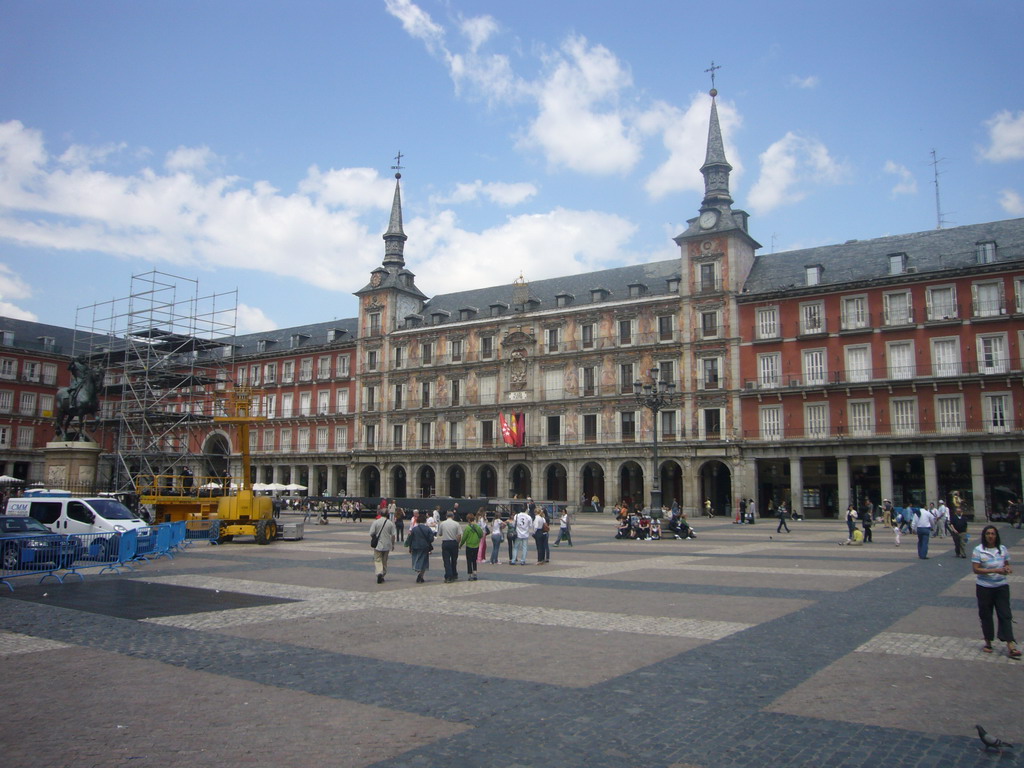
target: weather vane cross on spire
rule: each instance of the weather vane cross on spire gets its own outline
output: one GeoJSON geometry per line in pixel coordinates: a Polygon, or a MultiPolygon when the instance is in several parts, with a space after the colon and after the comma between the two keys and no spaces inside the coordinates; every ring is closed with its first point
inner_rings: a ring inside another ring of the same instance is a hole
{"type": "Polygon", "coordinates": [[[399,151],[395,157],[396,165],[390,167],[393,170],[399,171],[403,169],[403,166],[401,166],[401,161],[403,154],[399,151]]]}
{"type": "Polygon", "coordinates": [[[716,71],[722,67],[715,64],[712,59],[710,68],[704,70],[705,72],[710,73],[712,86],[712,91],[716,90],[715,83],[716,71]]]}

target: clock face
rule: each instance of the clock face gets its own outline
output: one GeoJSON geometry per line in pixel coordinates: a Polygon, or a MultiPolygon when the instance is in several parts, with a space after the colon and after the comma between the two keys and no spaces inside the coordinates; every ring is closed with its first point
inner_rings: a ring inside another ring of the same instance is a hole
{"type": "Polygon", "coordinates": [[[716,212],[712,211],[706,211],[699,217],[699,224],[701,228],[708,229],[714,226],[717,222],[718,216],[716,212]]]}
{"type": "Polygon", "coordinates": [[[375,273],[371,276],[371,285],[375,287],[380,285],[382,281],[382,276],[379,272],[375,273]]]}

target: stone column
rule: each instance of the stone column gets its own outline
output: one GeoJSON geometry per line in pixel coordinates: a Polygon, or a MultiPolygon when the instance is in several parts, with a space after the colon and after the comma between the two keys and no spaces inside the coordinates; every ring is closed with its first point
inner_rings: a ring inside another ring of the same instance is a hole
{"type": "Polygon", "coordinates": [[[971,464],[973,505],[974,521],[983,523],[986,519],[987,502],[985,494],[984,469],[983,458],[981,454],[971,454],[970,458],[971,464]]]}
{"type": "Polygon", "coordinates": [[[887,455],[883,456],[879,455],[880,490],[882,499],[890,499],[894,506],[903,506],[903,499],[893,499],[892,468],[891,457],[887,455]]]}
{"type": "Polygon", "coordinates": [[[793,514],[798,513],[803,514],[802,501],[803,482],[802,473],[802,463],[800,457],[794,457],[790,459],[790,491],[791,495],[790,510],[793,514]]]}
{"type": "Polygon", "coordinates": [[[837,490],[838,496],[837,503],[839,516],[844,514],[850,503],[850,479],[849,458],[845,456],[840,456],[836,458],[837,466],[837,490]]]}
{"type": "Polygon", "coordinates": [[[337,495],[337,467],[333,463],[327,464],[327,484],[326,495],[332,496],[337,495]]]}
{"type": "Polygon", "coordinates": [[[926,503],[933,501],[937,501],[939,493],[938,489],[936,457],[933,455],[924,455],[924,464],[925,486],[926,503]]]}

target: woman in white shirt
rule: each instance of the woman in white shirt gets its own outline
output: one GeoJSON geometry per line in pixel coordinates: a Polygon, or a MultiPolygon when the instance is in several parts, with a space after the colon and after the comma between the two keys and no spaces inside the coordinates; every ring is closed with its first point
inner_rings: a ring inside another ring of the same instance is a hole
{"type": "Polygon", "coordinates": [[[981,625],[985,642],[983,652],[992,653],[992,642],[995,637],[1006,643],[1009,659],[1021,659],[1021,651],[1017,648],[1013,633],[1009,588],[1007,576],[1012,573],[1008,550],[1001,542],[998,530],[995,526],[989,525],[982,530],[980,544],[974,548],[971,567],[976,575],[976,595],[981,625]],[[992,614],[994,608],[998,621],[998,634],[994,630],[992,614]]]}

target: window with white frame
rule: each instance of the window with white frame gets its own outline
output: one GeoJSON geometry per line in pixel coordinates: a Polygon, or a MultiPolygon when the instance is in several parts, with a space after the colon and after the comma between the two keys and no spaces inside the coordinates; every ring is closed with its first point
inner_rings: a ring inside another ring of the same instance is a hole
{"type": "Polygon", "coordinates": [[[805,385],[822,385],[827,383],[826,378],[827,376],[825,358],[825,350],[819,349],[815,350],[804,350],[802,354],[802,366],[803,380],[805,385]]]}
{"type": "Polygon", "coordinates": [[[597,366],[584,366],[579,368],[578,377],[579,375],[578,387],[580,396],[585,397],[592,397],[598,395],[598,390],[599,370],[597,366]]]}
{"type": "Polygon", "coordinates": [[[819,285],[821,281],[822,269],[821,265],[809,265],[805,267],[805,284],[808,286],[814,286],[819,285]]]}
{"type": "Polygon", "coordinates": [[[587,444],[592,444],[598,442],[599,436],[599,416],[596,414],[585,414],[581,416],[581,431],[583,438],[583,442],[587,444]]]}
{"type": "Polygon", "coordinates": [[[494,336],[484,336],[480,338],[480,358],[483,360],[489,360],[494,358],[494,336]]]}
{"type": "Polygon", "coordinates": [[[264,365],[264,379],[267,384],[275,384],[277,377],[277,363],[268,363],[264,365]]]}
{"type": "Polygon", "coordinates": [[[563,387],[564,375],[561,369],[548,369],[543,371],[543,377],[545,398],[549,400],[562,398],[563,394],[563,387]]]}
{"type": "Polygon", "coordinates": [[[943,286],[929,287],[927,291],[927,316],[930,321],[953,319],[958,317],[955,286],[943,286]]]}
{"type": "Polygon", "coordinates": [[[398,346],[393,348],[393,369],[400,369],[404,367],[404,361],[405,351],[404,347],[398,346]]]}
{"type": "Polygon", "coordinates": [[[889,274],[894,275],[905,273],[907,255],[904,253],[894,253],[888,255],[889,267],[889,274]]]}
{"type": "Polygon", "coordinates": [[[281,430],[280,439],[280,448],[281,452],[292,452],[292,429],[285,429],[281,430]]]}
{"type": "Polygon", "coordinates": [[[312,405],[312,393],[308,392],[303,392],[299,394],[299,416],[307,416],[311,415],[312,405]]]}
{"type": "Polygon", "coordinates": [[[39,405],[41,417],[50,417],[54,415],[54,395],[41,395],[39,405]]]}
{"type": "Polygon", "coordinates": [[[451,362],[461,362],[463,358],[463,339],[454,339],[449,342],[449,354],[451,362]]]}
{"type": "Polygon", "coordinates": [[[677,412],[673,410],[664,410],[659,412],[660,422],[660,435],[662,439],[669,440],[674,440],[677,436],[677,412]]]}
{"type": "Polygon", "coordinates": [[[1007,432],[1011,429],[1010,416],[1010,395],[999,393],[997,394],[987,394],[983,396],[984,422],[985,430],[990,433],[1002,433],[1007,432]]]}
{"type": "Polygon", "coordinates": [[[250,366],[250,381],[253,386],[260,386],[261,382],[261,366],[258,364],[250,366]]]}
{"type": "Polygon", "coordinates": [[[329,447],[329,428],[326,426],[318,426],[316,429],[316,452],[326,452],[329,447]]]}
{"type": "Polygon", "coordinates": [[[636,413],[631,411],[620,412],[620,438],[622,442],[635,442],[636,438],[636,413]]]}
{"type": "Polygon", "coordinates": [[[405,402],[404,398],[405,388],[405,384],[395,384],[393,387],[393,393],[392,408],[395,410],[402,410],[405,406],[405,402]]]}
{"type": "Polygon", "coordinates": [[[800,305],[801,319],[800,333],[804,334],[813,334],[825,331],[823,306],[821,302],[813,302],[800,305]]]}
{"type": "Polygon", "coordinates": [[[845,330],[854,330],[868,327],[867,297],[863,296],[850,296],[842,298],[841,309],[841,327],[845,330]]]}
{"type": "Polygon", "coordinates": [[[350,374],[350,359],[348,355],[338,355],[336,359],[336,369],[338,377],[348,377],[350,374]]]}
{"type": "Polygon", "coordinates": [[[377,425],[373,424],[369,424],[364,426],[364,431],[365,449],[374,449],[376,446],[376,437],[377,425]]]}
{"type": "Polygon", "coordinates": [[[595,325],[592,323],[582,324],[580,329],[581,341],[581,347],[584,349],[590,349],[595,347],[595,325]]]}
{"type": "Polygon", "coordinates": [[[916,434],[918,430],[917,407],[917,398],[895,398],[890,401],[891,424],[892,434],[904,436],[916,434]]]}
{"type": "Polygon", "coordinates": [[[453,449],[458,449],[463,443],[462,437],[463,431],[463,423],[460,421],[448,421],[448,439],[449,447],[453,449]]]}
{"type": "Polygon", "coordinates": [[[421,399],[420,405],[422,408],[426,408],[430,407],[431,402],[432,386],[432,382],[421,382],[421,399]]]}
{"type": "Polygon", "coordinates": [[[272,452],[275,447],[275,434],[274,430],[263,430],[263,450],[266,452],[272,452]]]}
{"type": "Polygon", "coordinates": [[[758,384],[759,388],[774,388],[780,386],[781,376],[781,353],[776,352],[758,355],[758,384]]]}
{"type": "Polygon", "coordinates": [[[720,374],[720,366],[721,360],[717,357],[710,357],[700,359],[701,383],[701,389],[717,389],[721,387],[720,374]]]}
{"type": "Polygon", "coordinates": [[[244,366],[240,366],[236,371],[236,385],[242,387],[247,386],[248,382],[248,369],[244,366]]]}
{"type": "Polygon", "coordinates": [[[1016,301],[1016,313],[1024,313],[1024,277],[1017,277],[1014,282],[1016,301]]]}
{"type": "Polygon", "coordinates": [[[258,433],[254,430],[249,433],[249,448],[250,452],[255,452],[258,447],[258,433]]]}
{"type": "Polygon", "coordinates": [[[1007,372],[1008,364],[1006,348],[1006,339],[1004,334],[978,336],[977,341],[979,369],[982,374],[1002,374],[1007,372]]]}
{"type": "Polygon", "coordinates": [[[23,361],[23,375],[25,380],[31,382],[39,382],[41,375],[41,370],[40,363],[33,361],[23,361]]]}
{"type": "Polygon", "coordinates": [[[963,408],[963,400],[961,395],[954,396],[939,396],[935,398],[936,430],[945,434],[962,432],[964,427],[963,408]]]}
{"type": "Polygon", "coordinates": [[[336,392],[337,413],[342,414],[348,413],[350,409],[349,394],[349,389],[341,389],[336,392]]]}
{"type": "Polygon", "coordinates": [[[974,316],[979,317],[990,317],[1005,314],[1005,303],[1003,299],[1003,282],[996,282],[976,283],[972,285],[974,316]]]}
{"type": "Polygon", "coordinates": [[[722,436],[722,409],[718,408],[705,408],[699,410],[700,436],[701,439],[720,439],[722,436]]]}
{"type": "Polygon", "coordinates": [[[956,376],[961,374],[961,369],[959,347],[959,338],[931,338],[932,370],[933,376],[940,377],[956,376]]]}
{"type": "Polygon", "coordinates": [[[561,442],[561,416],[556,415],[546,417],[546,445],[559,445],[561,442]]]}
{"type": "Polygon", "coordinates": [[[369,328],[369,335],[379,335],[381,332],[381,313],[377,312],[368,314],[369,328]]]}
{"type": "Polygon", "coordinates": [[[719,316],[720,314],[718,310],[711,310],[700,312],[701,335],[703,339],[716,338],[719,336],[719,316]]]}
{"type": "Polygon", "coordinates": [[[421,365],[431,365],[433,362],[433,342],[421,342],[421,365]]]}
{"type": "Polygon", "coordinates": [[[432,427],[432,423],[428,422],[423,422],[419,424],[420,430],[420,448],[431,448],[432,427]]]}
{"type": "Polygon", "coordinates": [[[331,356],[320,356],[317,361],[317,378],[321,380],[328,379],[331,377],[331,356]]]}
{"type": "Polygon", "coordinates": [[[825,438],[829,436],[829,411],[827,403],[807,403],[804,408],[805,436],[811,438],[825,438]]]}
{"type": "Polygon", "coordinates": [[[867,345],[845,346],[846,381],[852,383],[860,383],[870,381],[871,375],[870,347],[867,345]]]}
{"type": "Polygon", "coordinates": [[[717,271],[717,264],[713,262],[705,263],[699,265],[699,288],[701,292],[707,292],[719,290],[719,283],[717,271]]]}
{"type": "Polygon", "coordinates": [[[9,426],[0,425],[0,448],[9,448],[11,439],[11,427],[9,426]]]}
{"type": "Polygon", "coordinates": [[[18,428],[17,439],[17,448],[22,449],[29,449],[33,448],[34,438],[34,428],[30,426],[22,426],[18,428]]]}
{"type": "Polygon", "coordinates": [[[628,394],[633,393],[633,385],[635,380],[634,373],[634,367],[632,363],[623,363],[619,365],[619,390],[620,394],[628,394]]]}
{"type": "Polygon", "coordinates": [[[671,315],[663,315],[657,317],[658,336],[658,340],[663,342],[672,341],[675,336],[674,328],[675,326],[675,318],[671,315]]]}
{"type": "Polygon", "coordinates": [[[497,376],[493,374],[484,375],[478,376],[478,383],[479,401],[481,405],[490,404],[495,404],[497,401],[497,376]]]}
{"type": "Polygon", "coordinates": [[[909,341],[887,342],[888,378],[898,380],[907,380],[915,377],[915,368],[913,352],[913,342],[909,341]]]}
{"type": "Polygon", "coordinates": [[[662,360],[657,362],[658,372],[658,380],[665,383],[674,383],[678,385],[676,374],[676,365],[674,360],[662,360]]]}
{"type": "Polygon", "coordinates": [[[329,390],[322,390],[317,393],[317,413],[320,415],[328,415],[330,411],[330,406],[331,394],[329,390]]]}
{"type": "Polygon", "coordinates": [[[556,327],[557,328],[548,328],[545,332],[545,346],[546,352],[550,354],[560,352],[560,329],[556,327]]]}
{"type": "Polygon", "coordinates": [[[310,429],[307,427],[302,427],[297,430],[297,450],[300,452],[308,452],[310,447],[310,429]]]}
{"type": "Polygon", "coordinates": [[[282,361],[282,372],[281,379],[282,383],[292,383],[294,380],[294,361],[290,360],[282,361]]]}
{"type": "Polygon", "coordinates": [[[0,391],[0,413],[9,413],[13,410],[14,391],[0,391]]]}
{"type": "Polygon", "coordinates": [[[348,449],[348,425],[344,425],[335,427],[335,451],[343,451],[348,449]]]}
{"type": "Polygon", "coordinates": [[[16,378],[17,368],[17,361],[9,358],[0,358],[0,378],[8,379],[12,379],[16,378]]]}
{"type": "Polygon", "coordinates": [[[44,363],[42,367],[42,383],[50,385],[55,384],[57,380],[57,365],[50,363],[44,363]]]}
{"type": "Polygon", "coordinates": [[[363,387],[363,402],[365,410],[370,411],[374,411],[378,409],[377,394],[377,387],[372,385],[363,387]]]}
{"type": "Polygon", "coordinates": [[[276,395],[267,395],[264,399],[264,414],[266,418],[272,419],[276,417],[276,395]]]}
{"type": "Polygon", "coordinates": [[[873,401],[868,400],[848,401],[848,423],[851,436],[861,437],[873,435],[875,430],[874,411],[873,401]]]}
{"type": "Polygon", "coordinates": [[[481,446],[486,447],[492,447],[495,442],[495,421],[493,420],[484,419],[479,421],[481,446]]]}
{"type": "Polygon", "coordinates": [[[764,339],[779,338],[779,318],[777,305],[768,307],[761,307],[756,310],[757,326],[757,339],[764,339]]]}
{"type": "Polygon", "coordinates": [[[454,378],[449,381],[450,405],[454,407],[461,405],[462,383],[461,379],[454,378]]]}
{"type": "Polygon", "coordinates": [[[395,449],[399,449],[403,448],[404,438],[404,424],[392,424],[392,447],[395,449]]]}
{"type": "Polygon", "coordinates": [[[987,264],[994,263],[996,259],[996,243],[993,241],[983,241],[976,244],[976,251],[977,263],[982,264],[987,264]]]}
{"type": "Polygon", "coordinates": [[[300,369],[300,381],[308,381],[312,380],[313,361],[312,358],[305,358],[301,360],[300,369]]]}
{"type": "Polygon", "coordinates": [[[912,322],[912,313],[911,296],[908,291],[884,293],[883,297],[883,320],[885,325],[905,325],[912,322]]]}
{"type": "Polygon", "coordinates": [[[633,344],[634,330],[634,319],[623,319],[618,321],[618,344],[621,346],[628,346],[633,344]]]}
{"type": "Polygon", "coordinates": [[[763,440],[779,440],[783,438],[782,427],[782,406],[778,405],[772,405],[770,406],[762,406],[759,411],[760,431],[760,438],[763,440]]]}
{"type": "Polygon", "coordinates": [[[19,400],[19,414],[31,416],[36,414],[37,403],[37,394],[33,392],[21,392],[19,400]]]}
{"type": "Polygon", "coordinates": [[[372,350],[367,350],[366,357],[366,371],[378,371],[378,350],[370,349],[372,350]]]}

